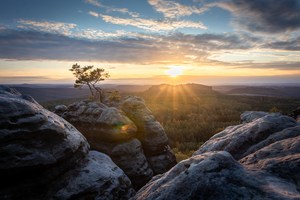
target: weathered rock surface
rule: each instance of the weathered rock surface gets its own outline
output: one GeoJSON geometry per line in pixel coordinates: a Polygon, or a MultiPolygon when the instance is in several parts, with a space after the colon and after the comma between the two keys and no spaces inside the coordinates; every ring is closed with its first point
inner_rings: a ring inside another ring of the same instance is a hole
{"type": "Polygon", "coordinates": [[[154,174],[158,174],[169,169],[176,164],[176,159],[173,153],[168,145],[168,138],[163,128],[159,122],[155,118],[150,110],[146,106],[144,100],[138,97],[133,96],[129,96],[121,103],[121,108],[126,114],[136,125],[138,129],[137,137],[142,143],[144,151],[146,155],[149,159],[151,163],[152,169],[154,170],[154,174]],[[162,168],[161,158],[163,157],[165,158],[164,163],[166,164],[162,168]]]}
{"type": "Polygon", "coordinates": [[[139,188],[146,184],[153,176],[153,172],[144,154],[140,141],[135,138],[137,131],[136,125],[126,116],[124,112],[116,108],[107,106],[101,103],[90,101],[82,101],[69,105],[67,110],[60,115],[71,123],[87,137],[92,149],[108,154],[112,159],[128,176],[131,180],[135,188],[139,188]]]}
{"type": "Polygon", "coordinates": [[[271,135],[275,133],[283,130],[290,127],[296,126],[296,122],[293,118],[286,116],[278,114],[269,114],[248,123],[243,124],[226,128],[225,130],[215,135],[210,139],[202,145],[200,149],[193,154],[196,155],[206,152],[211,151],[217,151],[222,150],[229,152],[234,158],[238,160],[243,157],[249,154],[248,151],[253,146],[266,139],[271,135]]]}
{"type": "Polygon", "coordinates": [[[108,154],[112,159],[129,177],[136,188],[140,188],[148,182],[154,174],[164,173],[177,163],[173,152],[168,145],[168,139],[161,124],[155,118],[149,109],[145,106],[145,102],[141,99],[137,97],[127,97],[121,104],[120,109],[109,107],[103,104],[90,101],[83,101],[69,105],[66,111],[61,114],[60,109],[55,111],[72,124],[85,135],[91,145],[91,148],[108,154]]]}
{"type": "Polygon", "coordinates": [[[116,166],[106,155],[96,152],[89,153],[89,146],[86,140],[77,129],[63,119],[45,109],[28,96],[22,95],[16,91],[6,87],[0,86],[0,195],[0,199],[83,199],[87,198],[92,199],[99,199],[106,197],[105,199],[127,199],[134,194],[130,181],[123,171],[116,166]]]}
{"type": "Polygon", "coordinates": [[[142,146],[139,140],[135,139],[129,140],[131,141],[120,143],[107,143],[103,142],[95,144],[95,148],[109,155],[120,168],[124,170],[124,171],[130,179],[136,188],[140,188],[146,184],[153,176],[153,172],[143,152],[142,146]]]}
{"type": "Polygon", "coordinates": [[[88,140],[96,143],[103,141],[116,142],[120,142],[125,141],[131,139],[135,136],[136,132],[136,127],[134,123],[121,111],[117,109],[112,107],[108,107],[103,104],[90,101],[80,101],[82,102],[70,104],[67,110],[61,116],[71,123],[86,136],[88,140]]]}
{"type": "Polygon", "coordinates": [[[233,158],[228,152],[222,151],[217,152],[209,152],[199,155],[194,156],[179,163],[165,174],[156,176],[131,199],[141,200],[150,199],[157,200],[168,199],[172,200],[207,199],[221,200],[260,199],[266,199],[271,200],[275,199],[279,200],[290,199],[300,199],[300,194],[293,182],[289,182],[285,180],[271,175],[266,172],[255,171],[249,170],[233,159],[233,158]]]}
{"type": "Polygon", "coordinates": [[[131,187],[131,182],[121,169],[113,163],[111,159],[106,155],[102,153],[94,151],[90,151],[88,155],[79,166],[63,175],[56,184],[57,184],[56,188],[60,189],[50,199],[95,199],[99,200],[116,199],[114,200],[123,199],[128,199],[136,193],[131,187]],[[76,191],[76,194],[73,192],[76,191]]]}
{"type": "Polygon", "coordinates": [[[241,122],[246,123],[253,121],[256,119],[260,118],[269,114],[267,112],[259,111],[246,111],[242,113],[240,117],[241,118],[241,122]]]}
{"type": "Polygon", "coordinates": [[[194,153],[194,156],[179,163],[165,174],[153,177],[151,181],[139,191],[133,199],[218,199],[222,200],[231,199],[300,199],[300,125],[292,118],[278,114],[269,114],[253,113],[249,116],[249,112],[243,114],[241,118],[250,116],[243,119],[244,123],[236,126],[232,126],[217,134],[200,147],[198,151],[194,153]]]}

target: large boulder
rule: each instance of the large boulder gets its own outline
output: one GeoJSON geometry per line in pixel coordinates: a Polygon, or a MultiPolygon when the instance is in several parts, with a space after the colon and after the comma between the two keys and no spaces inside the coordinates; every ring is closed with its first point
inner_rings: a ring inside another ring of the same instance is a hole
{"type": "Polygon", "coordinates": [[[63,200],[68,199],[92,199],[103,200],[112,199],[117,200],[122,199],[126,200],[133,196],[135,192],[131,187],[131,182],[121,169],[117,165],[112,162],[111,158],[104,154],[96,151],[91,151],[88,155],[83,161],[82,163],[63,175],[56,183],[56,191],[51,198],[54,199],[59,199],[63,200]]]}
{"type": "Polygon", "coordinates": [[[179,163],[165,174],[156,176],[131,199],[140,200],[158,200],[167,199],[178,200],[201,199],[227,200],[254,199],[282,200],[287,199],[300,199],[300,194],[299,192],[293,183],[277,177],[275,177],[265,172],[250,170],[244,167],[239,163],[227,152],[223,151],[217,152],[209,152],[199,155],[194,156],[179,163]]]}
{"type": "Polygon", "coordinates": [[[266,139],[270,136],[275,133],[283,130],[287,128],[295,126],[297,123],[293,118],[279,114],[270,114],[252,121],[251,122],[229,127],[214,136],[202,145],[200,149],[193,154],[196,155],[206,152],[211,151],[218,151],[222,150],[227,151],[236,159],[238,160],[243,157],[246,156],[249,149],[260,142],[266,139]]]}
{"type": "Polygon", "coordinates": [[[300,125],[292,118],[278,114],[268,114],[254,117],[254,115],[245,120],[243,124],[229,127],[214,136],[204,144],[196,151],[192,157],[179,163],[168,172],[164,174],[153,177],[151,181],[139,191],[133,199],[218,199],[222,200],[231,199],[300,199],[300,125]]]}
{"type": "Polygon", "coordinates": [[[55,112],[71,123],[87,137],[92,149],[103,152],[109,155],[112,159],[129,177],[134,185],[137,189],[143,186],[152,178],[153,174],[159,174],[167,171],[176,164],[176,159],[174,154],[168,144],[168,138],[162,126],[155,118],[142,99],[137,97],[126,97],[120,104],[119,109],[114,107],[109,107],[104,104],[91,101],[83,101],[74,103],[68,106],[66,110],[64,106],[58,106],[55,112]]]}
{"type": "Polygon", "coordinates": [[[283,178],[295,183],[300,192],[300,126],[296,126],[285,130],[278,133],[278,137],[273,137],[264,142],[263,148],[259,148],[251,154],[241,159],[239,162],[246,166],[250,169],[257,170],[262,170],[267,171],[275,176],[283,178]],[[286,134],[289,137],[283,138],[284,137],[278,138],[281,136],[286,134]],[[278,140],[273,140],[276,138],[278,140]],[[271,140],[274,142],[269,142],[271,140]]]}
{"type": "MultiPolygon", "coordinates": [[[[104,141],[115,142],[119,142],[126,141],[133,138],[137,132],[135,124],[121,111],[113,107],[108,107],[104,104],[86,100],[69,105],[67,109],[63,112],[61,116],[65,119],[71,123],[86,136],[88,140],[96,143],[104,141]]],[[[55,111],[58,112],[58,110],[55,111]]]]}
{"type": "Polygon", "coordinates": [[[267,112],[259,111],[246,111],[242,113],[240,117],[241,118],[241,122],[246,123],[248,123],[254,121],[254,120],[262,117],[268,115],[268,113],[267,112]]]}
{"type": "Polygon", "coordinates": [[[135,188],[140,188],[146,184],[153,176],[153,172],[143,152],[142,145],[138,139],[133,139],[126,142],[120,143],[100,142],[94,145],[95,149],[99,150],[109,155],[120,168],[124,170],[124,171],[130,179],[135,188]]]}
{"type": "Polygon", "coordinates": [[[168,145],[168,138],[163,128],[160,123],[156,120],[151,111],[147,108],[143,99],[138,97],[132,96],[128,96],[130,97],[125,98],[120,107],[126,114],[135,124],[138,130],[137,137],[142,143],[144,151],[148,159],[151,163],[152,168],[155,174],[159,174],[166,171],[176,164],[176,159],[173,152],[168,145]],[[162,163],[162,159],[164,159],[163,166],[162,163]]]}
{"type": "Polygon", "coordinates": [[[30,97],[23,95],[12,89],[0,85],[0,195],[0,199],[75,199],[73,198],[82,199],[86,198],[93,199],[101,199],[104,193],[111,193],[104,199],[127,199],[135,193],[131,186],[131,182],[121,169],[118,168],[106,155],[95,152],[89,153],[89,145],[81,133],[68,122],[56,115],[48,111],[41,106],[30,97]]]}
{"type": "Polygon", "coordinates": [[[137,131],[136,125],[127,117],[123,111],[113,107],[109,107],[104,104],[86,100],[87,101],[76,102],[68,106],[64,112],[60,112],[60,109],[55,111],[81,131],[88,140],[92,149],[108,154],[112,159],[127,175],[131,180],[135,188],[140,188],[148,182],[153,177],[153,172],[144,154],[142,146],[139,140],[135,138],[137,131]]]}

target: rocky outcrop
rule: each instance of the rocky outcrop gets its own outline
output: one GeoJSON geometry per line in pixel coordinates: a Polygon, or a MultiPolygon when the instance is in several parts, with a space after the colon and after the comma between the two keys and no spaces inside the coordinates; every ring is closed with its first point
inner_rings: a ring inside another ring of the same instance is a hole
{"type": "Polygon", "coordinates": [[[222,200],[231,199],[300,199],[300,125],[292,118],[278,114],[264,114],[252,112],[249,116],[249,112],[242,114],[241,118],[244,123],[236,126],[232,126],[217,134],[201,146],[199,150],[190,158],[179,163],[168,172],[154,177],[148,184],[141,189],[133,199],[218,199],[222,200]]]}
{"type": "Polygon", "coordinates": [[[164,173],[176,164],[176,159],[172,151],[168,145],[168,138],[163,128],[159,122],[155,118],[150,110],[146,106],[144,100],[138,97],[130,96],[125,98],[121,105],[121,108],[126,114],[136,125],[138,129],[137,137],[142,143],[145,154],[155,174],[164,173]]]}
{"type": "Polygon", "coordinates": [[[135,135],[137,130],[135,124],[121,111],[113,107],[108,107],[103,104],[86,100],[88,101],[82,101],[78,103],[74,103],[68,106],[67,111],[63,112],[61,116],[71,123],[86,136],[90,143],[96,143],[105,141],[112,142],[119,142],[126,141],[133,138],[135,135]]]}
{"type": "Polygon", "coordinates": [[[194,154],[198,155],[205,152],[212,151],[218,151],[222,150],[229,152],[234,158],[238,160],[245,156],[250,154],[255,145],[265,140],[273,134],[280,131],[290,127],[296,126],[296,121],[290,117],[278,114],[270,114],[263,117],[257,119],[251,122],[235,126],[228,127],[223,131],[215,135],[209,140],[203,144],[199,150],[194,154]]]}
{"type": "Polygon", "coordinates": [[[6,87],[0,86],[0,194],[0,199],[110,199],[127,199],[134,195],[135,191],[131,188],[131,182],[121,169],[116,166],[109,157],[102,153],[96,152],[89,152],[89,145],[86,140],[79,131],[66,121],[58,116],[46,110],[32,99],[31,97],[23,95],[12,89],[6,87]]]}
{"type": "Polygon", "coordinates": [[[61,112],[63,106],[58,106],[55,112],[59,114],[73,125],[85,135],[91,145],[91,148],[108,154],[112,159],[128,176],[131,180],[135,188],[139,188],[146,184],[151,179],[153,175],[163,173],[167,171],[176,164],[176,159],[173,152],[168,145],[168,139],[161,124],[155,118],[149,109],[145,106],[145,102],[141,99],[137,97],[128,97],[120,104],[120,108],[109,107],[101,103],[97,103],[92,101],[82,101],[69,105],[65,111],[61,112]]]}
{"type": "Polygon", "coordinates": [[[65,111],[60,115],[71,123],[79,130],[83,133],[91,145],[92,149],[108,154],[117,165],[122,168],[131,180],[135,188],[139,188],[146,184],[150,180],[153,175],[153,172],[144,154],[142,146],[139,140],[136,139],[137,129],[136,125],[126,116],[124,112],[114,107],[109,107],[104,104],[86,100],[69,105],[65,111]]]}
{"type": "Polygon", "coordinates": [[[241,122],[243,123],[247,123],[255,120],[256,119],[260,118],[269,114],[267,112],[259,111],[246,111],[242,113],[240,117],[241,118],[241,122]]]}
{"type": "Polygon", "coordinates": [[[216,152],[209,152],[199,155],[194,156],[179,163],[168,172],[162,175],[159,175],[153,178],[150,183],[149,183],[141,189],[133,199],[139,200],[150,199],[167,199],[178,200],[201,199],[237,200],[242,199],[266,199],[273,200],[296,199],[300,198],[300,195],[294,184],[279,178],[272,176],[267,173],[263,172],[249,170],[236,161],[228,152],[222,151],[216,152]]]}

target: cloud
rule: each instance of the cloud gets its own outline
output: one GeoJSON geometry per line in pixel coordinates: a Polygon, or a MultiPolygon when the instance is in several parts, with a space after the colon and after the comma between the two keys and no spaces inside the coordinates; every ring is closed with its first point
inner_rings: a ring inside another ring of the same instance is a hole
{"type": "Polygon", "coordinates": [[[194,14],[200,14],[208,10],[212,5],[213,4],[207,4],[200,8],[195,6],[189,6],[178,3],[174,1],[164,0],[148,0],[148,3],[152,6],[153,6],[156,11],[162,13],[165,17],[170,18],[174,18],[178,17],[187,16],[194,14]]]}
{"type": "Polygon", "coordinates": [[[213,66],[217,66],[231,68],[247,68],[291,70],[299,70],[300,66],[300,59],[294,59],[288,62],[281,58],[262,63],[254,62],[250,60],[241,62],[225,59],[226,61],[219,60],[217,55],[223,55],[234,56],[242,52],[247,56],[249,51],[258,51],[262,52],[258,56],[266,56],[269,49],[278,47],[275,51],[280,52],[280,48],[284,48],[283,53],[292,44],[278,45],[267,43],[263,40],[246,35],[230,34],[206,34],[192,35],[179,33],[165,34],[148,34],[121,32],[111,37],[90,40],[87,36],[75,37],[71,37],[59,34],[41,32],[30,30],[11,30],[7,29],[0,31],[0,59],[31,60],[49,60],[80,61],[84,61],[148,65],[154,64],[167,65],[172,65],[213,66]]]}
{"type": "Polygon", "coordinates": [[[89,14],[92,16],[100,18],[105,22],[115,24],[127,26],[133,26],[142,29],[154,32],[161,31],[170,31],[182,28],[190,28],[203,29],[207,29],[206,25],[205,27],[201,22],[196,22],[180,20],[155,20],[139,18],[123,18],[106,15],[100,13],[92,12],[90,10],[89,14]]]}
{"type": "Polygon", "coordinates": [[[271,69],[288,70],[299,70],[300,68],[300,62],[289,62],[285,61],[287,62],[281,62],[263,63],[248,63],[237,65],[236,68],[240,68],[255,69],[271,69]]]}
{"type": "Polygon", "coordinates": [[[300,37],[296,37],[298,38],[295,38],[284,40],[272,42],[267,43],[263,45],[263,47],[273,49],[279,49],[291,51],[300,51],[300,37]]]}
{"type": "Polygon", "coordinates": [[[234,23],[239,27],[253,32],[270,33],[283,33],[283,32],[299,30],[300,28],[300,0],[230,0],[230,1],[219,3],[217,5],[231,12],[234,16],[234,23]]]}
{"type": "Polygon", "coordinates": [[[98,1],[96,0],[85,0],[85,2],[98,7],[103,8],[107,11],[106,12],[110,13],[111,12],[118,12],[123,14],[127,14],[133,17],[138,17],[139,15],[139,14],[135,12],[131,12],[126,8],[117,8],[109,6],[104,5],[98,1]]]}
{"type": "Polygon", "coordinates": [[[102,4],[97,0],[85,0],[85,2],[98,7],[101,7],[102,4]]]}
{"type": "MultiPolygon", "coordinates": [[[[22,19],[17,22],[19,23],[18,28],[22,30],[27,30],[50,33],[59,34],[72,37],[78,38],[82,38],[95,40],[119,37],[127,35],[129,33],[123,30],[119,30],[112,32],[106,32],[101,30],[95,29],[79,29],[76,24],[65,23],[61,22],[37,21],[27,20],[26,20],[22,19]]],[[[139,34],[135,33],[130,33],[130,35],[135,36],[140,36],[139,34]]],[[[3,30],[0,26],[0,31],[7,29],[3,27],[3,30]]]]}
{"type": "Polygon", "coordinates": [[[18,28],[20,28],[34,30],[52,33],[57,33],[66,35],[70,35],[71,34],[71,30],[75,28],[78,25],[71,23],[54,22],[44,21],[38,21],[26,20],[22,19],[18,21],[19,25],[18,28]]]}

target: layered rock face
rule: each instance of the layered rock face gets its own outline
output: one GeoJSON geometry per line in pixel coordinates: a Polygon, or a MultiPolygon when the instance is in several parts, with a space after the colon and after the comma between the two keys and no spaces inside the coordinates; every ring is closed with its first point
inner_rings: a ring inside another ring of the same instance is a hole
{"type": "Polygon", "coordinates": [[[25,96],[10,88],[0,86],[0,195],[0,199],[110,199],[127,199],[134,195],[135,191],[132,189],[130,180],[120,168],[114,164],[108,156],[102,153],[93,151],[89,152],[89,145],[86,140],[76,128],[60,117],[46,110],[32,99],[31,97],[25,96]]]}
{"type": "Polygon", "coordinates": [[[83,101],[71,104],[66,109],[62,106],[58,106],[57,113],[75,126],[79,131],[85,135],[91,145],[91,148],[108,154],[112,159],[128,176],[131,180],[135,188],[139,188],[146,184],[151,179],[154,174],[164,173],[176,164],[176,159],[168,144],[168,139],[161,125],[156,120],[149,109],[145,105],[144,101],[136,97],[127,97],[121,104],[120,109],[113,107],[109,107],[103,104],[90,101],[83,101]]]}
{"type": "Polygon", "coordinates": [[[241,114],[243,124],[229,127],[214,136],[200,147],[191,158],[183,161],[178,164],[165,174],[156,176],[145,186],[141,189],[133,199],[226,199],[300,199],[300,124],[296,122],[293,118],[279,114],[271,114],[259,112],[249,112],[241,114]]]}
{"type": "Polygon", "coordinates": [[[121,108],[126,114],[136,125],[138,129],[137,137],[142,143],[145,154],[151,167],[155,174],[160,174],[165,172],[169,169],[176,164],[176,159],[171,149],[168,144],[168,138],[163,128],[159,122],[155,118],[150,110],[146,106],[144,100],[138,97],[133,96],[129,96],[121,103],[121,108]]]}

